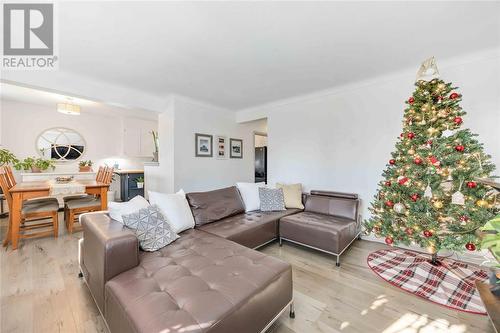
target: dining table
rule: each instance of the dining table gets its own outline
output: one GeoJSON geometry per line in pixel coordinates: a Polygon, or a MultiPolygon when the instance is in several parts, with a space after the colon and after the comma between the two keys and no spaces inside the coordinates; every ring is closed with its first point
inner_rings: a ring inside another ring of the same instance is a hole
{"type": "MultiPolygon", "coordinates": [[[[10,214],[11,223],[10,234],[6,236],[8,237],[8,242],[11,242],[13,251],[18,248],[19,238],[19,233],[21,221],[21,212],[23,203],[25,200],[43,197],[47,197],[51,196],[51,181],[30,181],[28,182],[22,182],[13,186],[9,191],[12,195],[12,210],[10,214]]],[[[76,182],[80,185],[85,188],[84,192],[91,195],[98,195],[101,199],[101,210],[107,210],[107,193],[110,185],[108,183],[100,182],[93,180],[77,180],[76,182]]]]}

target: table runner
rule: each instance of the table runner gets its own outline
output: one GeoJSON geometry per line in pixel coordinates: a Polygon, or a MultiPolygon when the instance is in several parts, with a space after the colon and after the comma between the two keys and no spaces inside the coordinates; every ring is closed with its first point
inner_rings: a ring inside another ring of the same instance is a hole
{"type": "Polygon", "coordinates": [[[66,183],[58,183],[54,180],[52,180],[48,183],[50,184],[50,188],[49,192],[51,196],[60,197],[71,195],[80,194],[84,194],[85,192],[85,186],[75,181],[73,181],[66,183]]]}

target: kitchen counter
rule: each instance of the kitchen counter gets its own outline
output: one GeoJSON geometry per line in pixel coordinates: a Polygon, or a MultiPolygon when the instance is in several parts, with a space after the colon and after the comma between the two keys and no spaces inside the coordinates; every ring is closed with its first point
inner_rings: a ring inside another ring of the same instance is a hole
{"type": "Polygon", "coordinates": [[[115,173],[122,175],[120,174],[140,174],[144,173],[144,170],[136,169],[120,169],[118,170],[114,170],[114,174],[115,173]]]}

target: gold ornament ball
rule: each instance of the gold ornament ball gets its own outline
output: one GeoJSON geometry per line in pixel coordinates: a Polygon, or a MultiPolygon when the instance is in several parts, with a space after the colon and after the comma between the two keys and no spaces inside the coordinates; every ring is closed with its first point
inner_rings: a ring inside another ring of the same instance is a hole
{"type": "Polygon", "coordinates": [[[476,204],[479,207],[487,207],[489,205],[487,201],[482,199],[481,199],[477,201],[476,204]]]}
{"type": "Polygon", "coordinates": [[[434,201],[433,206],[434,208],[439,209],[443,208],[443,202],[439,200],[435,200],[437,201],[434,201]]]}
{"type": "Polygon", "coordinates": [[[414,155],[415,154],[415,150],[413,149],[409,149],[408,152],[409,155],[414,155]]]}
{"type": "Polygon", "coordinates": [[[438,113],[438,117],[443,118],[447,117],[448,116],[448,112],[445,110],[440,110],[438,113]]]}
{"type": "Polygon", "coordinates": [[[446,85],[443,83],[441,83],[437,85],[437,89],[440,90],[441,90],[445,89],[446,85]]]}
{"type": "Polygon", "coordinates": [[[436,135],[439,131],[438,129],[431,127],[428,130],[427,128],[427,133],[431,136],[432,136],[436,135]]]}

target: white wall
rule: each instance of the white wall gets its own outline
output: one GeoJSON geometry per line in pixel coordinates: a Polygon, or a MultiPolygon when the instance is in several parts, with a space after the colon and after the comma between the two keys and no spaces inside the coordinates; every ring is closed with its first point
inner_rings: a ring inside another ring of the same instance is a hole
{"type": "Polygon", "coordinates": [[[257,121],[241,124],[236,123],[234,112],[220,109],[215,107],[202,104],[183,98],[175,98],[175,167],[175,190],[182,188],[186,191],[200,191],[214,189],[234,185],[237,181],[254,182],[254,131],[265,132],[266,120],[257,121]],[[209,134],[215,136],[219,135],[226,136],[229,144],[229,138],[243,139],[243,159],[230,159],[220,160],[215,158],[215,150],[212,158],[206,157],[195,157],[195,133],[209,134]]]}
{"type": "MultiPolygon", "coordinates": [[[[367,207],[376,191],[377,183],[395,145],[397,137],[401,131],[404,102],[412,93],[414,88],[415,71],[408,71],[401,74],[334,91],[275,103],[254,109],[241,111],[238,115],[238,119],[252,119],[252,114],[257,118],[268,117],[268,178],[271,184],[275,182],[302,182],[306,190],[317,189],[326,189],[358,193],[363,201],[364,218],[368,217],[367,207]]],[[[464,126],[479,134],[479,140],[484,143],[486,152],[493,155],[493,162],[500,167],[500,75],[500,57],[496,56],[461,62],[455,60],[450,66],[440,66],[441,76],[445,81],[451,81],[460,87],[459,92],[463,94],[462,106],[468,113],[464,118],[464,126]]]]}
{"type": "Polygon", "coordinates": [[[167,111],[162,113],[159,118],[160,160],[160,170],[162,189],[168,192],[176,191],[182,188],[187,192],[210,190],[234,185],[237,181],[254,182],[254,140],[253,136],[255,131],[266,132],[266,120],[254,121],[243,124],[236,123],[234,112],[209,105],[184,97],[174,96],[167,111]],[[243,159],[230,159],[220,160],[215,158],[215,141],[214,143],[214,157],[195,157],[195,133],[201,133],[215,136],[220,135],[243,140],[243,159]]]}
{"type": "MultiPolygon", "coordinates": [[[[151,159],[131,158],[123,156],[123,135],[122,118],[115,115],[110,116],[82,111],[80,116],[66,115],[56,112],[55,108],[40,105],[17,102],[2,99],[0,104],[2,115],[0,122],[1,145],[10,150],[19,158],[24,158],[28,156],[38,156],[35,144],[38,135],[48,128],[57,127],[64,127],[76,130],[83,136],[87,144],[87,149],[82,159],[94,161],[95,165],[100,165],[106,163],[110,165],[117,161],[122,169],[129,168],[142,168],[143,162],[151,159]]],[[[68,171],[78,171],[78,162],[69,162],[62,164],[58,164],[55,170],[68,171]]]]}

